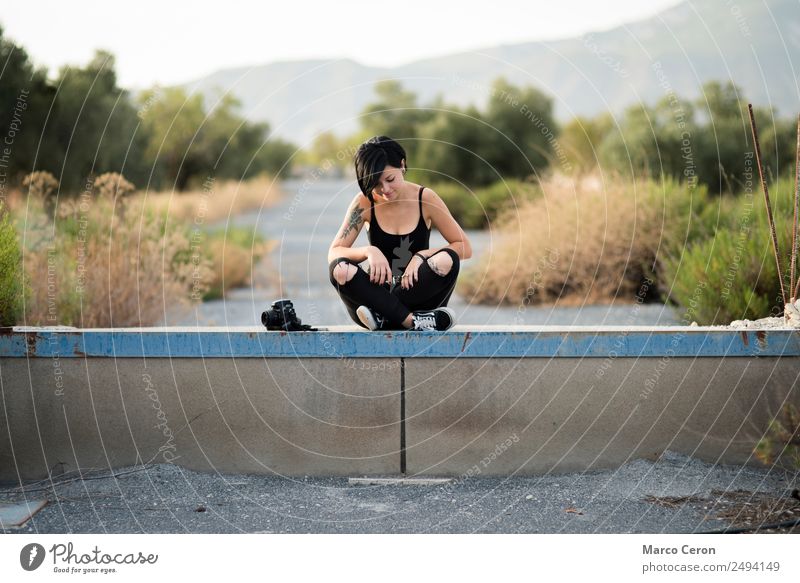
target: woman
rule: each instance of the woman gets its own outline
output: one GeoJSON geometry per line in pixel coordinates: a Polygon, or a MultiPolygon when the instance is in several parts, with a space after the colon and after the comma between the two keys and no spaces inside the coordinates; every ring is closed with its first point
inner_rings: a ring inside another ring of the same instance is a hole
{"type": "Polygon", "coordinates": [[[407,164],[405,151],[397,142],[386,136],[378,136],[368,140],[359,147],[355,155],[356,178],[361,192],[354,197],[338,234],[331,244],[328,256],[330,281],[336,288],[353,320],[371,330],[395,329],[446,330],[455,324],[454,314],[446,305],[454,289],[461,261],[470,258],[472,253],[470,242],[439,196],[428,188],[404,180],[407,164]],[[449,244],[446,248],[428,249],[431,227],[436,227],[449,244]],[[353,248],[353,244],[365,222],[368,226],[369,246],[353,248]],[[368,273],[358,265],[365,260],[369,263],[368,273]]]}

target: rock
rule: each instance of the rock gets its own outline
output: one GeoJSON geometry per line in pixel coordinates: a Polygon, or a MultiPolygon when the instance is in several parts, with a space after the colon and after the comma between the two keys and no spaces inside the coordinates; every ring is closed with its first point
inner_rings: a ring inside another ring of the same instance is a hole
{"type": "Polygon", "coordinates": [[[762,318],[754,321],[746,319],[744,320],[737,320],[730,323],[730,327],[735,328],[760,329],[769,328],[783,328],[790,327],[785,318],[779,317],[768,317],[766,318],[762,318]]]}
{"type": "Polygon", "coordinates": [[[793,299],[785,305],[783,317],[769,317],[763,318],[753,321],[747,319],[741,320],[736,320],[730,323],[729,327],[736,328],[758,329],[769,328],[800,328],[800,300],[793,299]]]}
{"type": "Polygon", "coordinates": [[[784,314],[786,322],[786,325],[795,328],[800,328],[800,300],[788,303],[785,306],[784,314]]]}

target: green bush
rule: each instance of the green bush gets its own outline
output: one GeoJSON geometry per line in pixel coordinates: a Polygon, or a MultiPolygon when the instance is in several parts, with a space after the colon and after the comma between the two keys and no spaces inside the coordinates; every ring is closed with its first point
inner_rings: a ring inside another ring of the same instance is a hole
{"type": "Polygon", "coordinates": [[[23,304],[24,283],[22,269],[22,255],[21,250],[14,226],[10,219],[7,209],[0,202],[0,326],[13,326],[18,322],[22,314],[23,304]]]}
{"type": "Polygon", "coordinates": [[[465,218],[468,212],[469,207],[473,204],[472,200],[475,196],[468,189],[454,182],[433,183],[430,187],[441,197],[456,220],[465,229],[470,227],[465,224],[465,218]]]}
{"type": "MultiPolygon", "coordinates": [[[[782,314],[783,309],[778,276],[763,197],[756,181],[751,192],[737,195],[733,200],[717,207],[716,227],[708,228],[714,214],[705,209],[707,235],[702,237],[702,229],[688,243],[683,253],[672,256],[664,262],[661,280],[669,293],[668,299],[687,310],[686,320],[694,320],[703,325],[725,324],[738,319],[755,319],[782,314]]],[[[773,184],[770,189],[781,261],[787,296],[789,278],[793,183],[787,179],[773,184]]]]}
{"type": "Polygon", "coordinates": [[[502,211],[519,205],[524,201],[536,200],[542,196],[541,188],[534,183],[517,180],[507,180],[496,182],[488,186],[471,191],[464,188],[455,183],[436,183],[432,187],[443,200],[454,217],[464,229],[483,229],[492,224],[502,211]]]}
{"type": "Polygon", "coordinates": [[[766,465],[773,465],[780,461],[784,462],[788,469],[792,467],[800,471],[800,413],[795,405],[787,403],[778,415],[770,421],[768,431],[759,441],[754,452],[757,458],[766,465]]]}

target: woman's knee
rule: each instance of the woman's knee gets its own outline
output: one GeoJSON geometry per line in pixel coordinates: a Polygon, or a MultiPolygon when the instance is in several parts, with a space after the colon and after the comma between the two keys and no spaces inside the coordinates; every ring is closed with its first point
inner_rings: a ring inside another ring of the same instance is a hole
{"type": "Polygon", "coordinates": [[[452,272],[458,272],[460,261],[457,253],[451,249],[444,249],[441,251],[431,256],[427,261],[432,270],[438,275],[445,276],[452,272]]]}
{"type": "Polygon", "coordinates": [[[336,258],[329,266],[329,274],[332,285],[344,285],[354,277],[359,267],[353,264],[346,258],[336,258]]]}

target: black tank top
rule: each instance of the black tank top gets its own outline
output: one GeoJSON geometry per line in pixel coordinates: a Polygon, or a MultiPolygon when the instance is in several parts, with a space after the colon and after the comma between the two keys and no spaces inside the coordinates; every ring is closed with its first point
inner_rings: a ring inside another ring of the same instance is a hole
{"type": "Polygon", "coordinates": [[[401,235],[386,233],[380,226],[377,221],[374,210],[374,201],[371,201],[371,214],[368,238],[371,245],[379,248],[389,262],[393,276],[401,276],[411,259],[414,253],[429,248],[430,231],[425,222],[422,210],[422,193],[425,187],[421,186],[419,192],[419,219],[415,228],[409,233],[401,235]]]}

